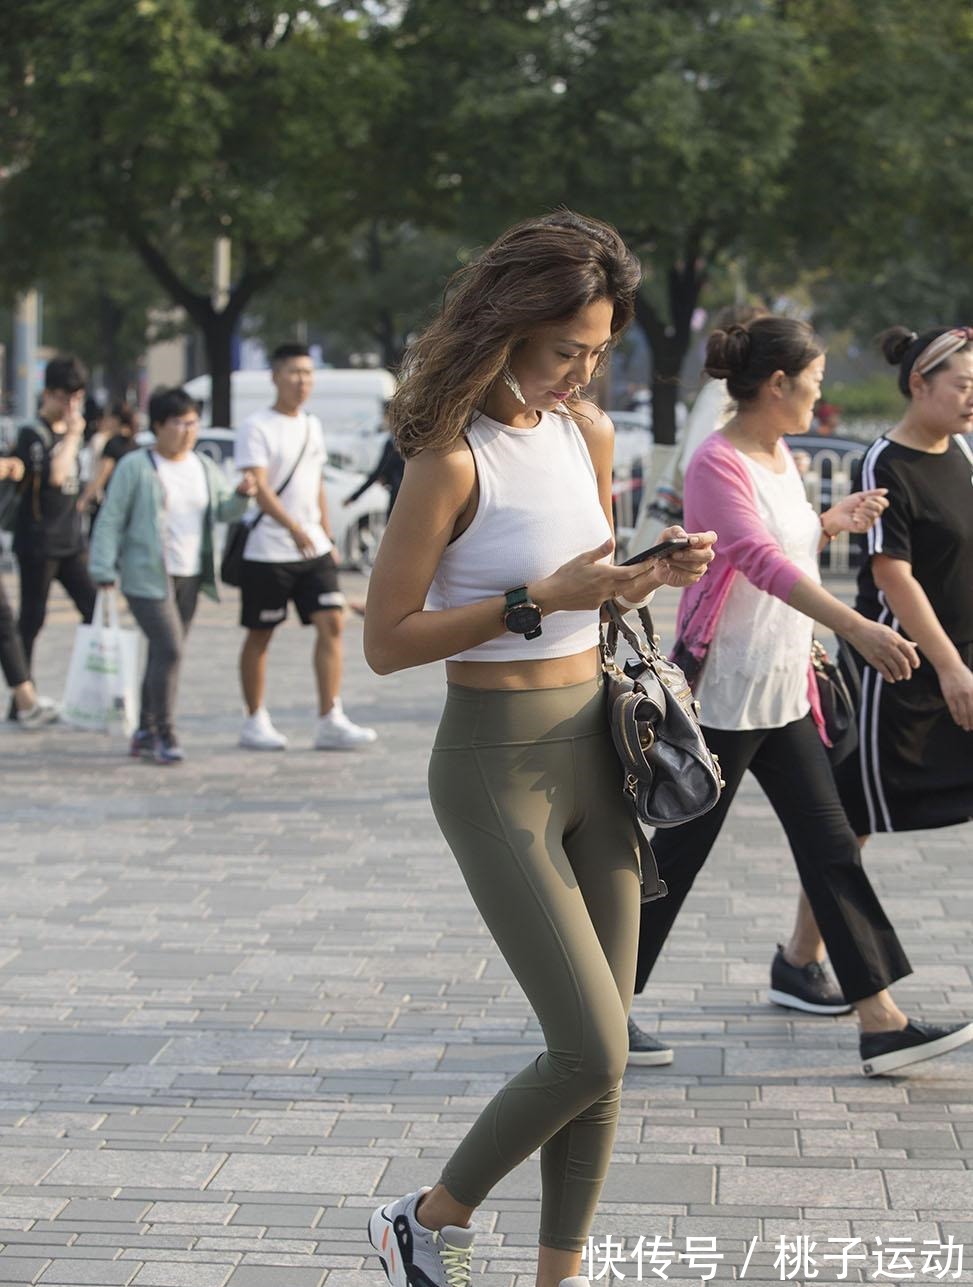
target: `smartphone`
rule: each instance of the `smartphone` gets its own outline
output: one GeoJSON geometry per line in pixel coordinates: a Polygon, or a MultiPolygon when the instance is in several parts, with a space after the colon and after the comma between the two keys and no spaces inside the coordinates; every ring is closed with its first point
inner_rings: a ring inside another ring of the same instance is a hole
{"type": "Polygon", "coordinates": [[[663,542],[637,554],[625,560],[617,566],[628,567],[654,558],[665,557],[672,553],[689,547],[689,538],[679,538],[663,542]]]}

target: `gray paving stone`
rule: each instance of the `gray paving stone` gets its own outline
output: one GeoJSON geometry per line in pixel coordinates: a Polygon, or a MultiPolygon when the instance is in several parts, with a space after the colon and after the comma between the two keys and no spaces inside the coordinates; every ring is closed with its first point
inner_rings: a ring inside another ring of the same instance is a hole
{"type": "Polygon", "coordinates": [[[33,1284],[37,1282],[40,1275],[50,1262],[48,1258],[24,1257],[26,1256],[0,1254],[0,1284],[14,1284],[18,1287],[22,1287],[26,1284],[33,1284]]]}
{"type": "Polygon", "coordinates": [[[325,1269],[281,1267],[247,1265],[236,1268],[227,1283],[227,1287],[321,1287],[327,1274],[325,1269]]]}
{"type": "Polygon", "coordinates": [[[224,1154],[208,1153],[101,1149],[97,1151],[69,1154],[54,1167],[44,1182],[85,1187],[104,1185],[149,1185],[203,1188],[225,1161],[224,1154]]]}
{"type": "Polygon", "coordinates": [[[105,1259],[64,1259],[54,1261],[36,1280],[45,1287],[78,1287],[82,1284],[90,1284],[94,1287],[127,1287],[135,1277],[139,1266],[131,1262],[105,1259]]]}
{"type": "Polygon", "coordinates": [[[384,1162],[379,1158],[371,1157],[248,1155],[230,1154],[210,1182],[210,1187],[222,1191],[231,1191],[236,1195],[245,1191],[286,1192],[302,1194],[333,1192],[367,1194],[373,1191],[383,1170],[384,1162]]]}
{"type": "Polygon", "coordinates": [[[807,1168],[754,1167],[720,1168],[718,1183],[718,1198],[721,1203],[769,1205],[785,1196],[789,1203],[806,1208],[842,1204],[862,1208],[883,1208],[886,1204],[880,1175],[874,1173],[821,1167],[807,1168]]]}
{"type": "Polygon", "coordinates": [[[147,1264],[142,1267],[132,1281],[132,1287],[223,1287],[234,1270],[234,1264],[207,1264],[196,1260],[190,1264],[147,1264]]]}

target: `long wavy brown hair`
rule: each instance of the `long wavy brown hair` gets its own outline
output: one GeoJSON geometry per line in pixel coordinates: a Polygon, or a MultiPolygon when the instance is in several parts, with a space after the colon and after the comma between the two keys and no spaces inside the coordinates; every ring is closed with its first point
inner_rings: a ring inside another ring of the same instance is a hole
{"type": "Polygon", "coordinates": [[[641,273],[640,265],[612,225],[563,209],[552,214],[522,222],[508,230],[475,261],[457,272],[448,283],[440,313],[410,347],[403,364],[404,378],[389,407],[390,427],[401,454],[408,459],[427,448],[444,449],[455,443],[482,405],[513,351],[536,327],[572,318],[586,305],[605,299],[613,303],[611,330],[614,341],[631,321],[641,273]]]}

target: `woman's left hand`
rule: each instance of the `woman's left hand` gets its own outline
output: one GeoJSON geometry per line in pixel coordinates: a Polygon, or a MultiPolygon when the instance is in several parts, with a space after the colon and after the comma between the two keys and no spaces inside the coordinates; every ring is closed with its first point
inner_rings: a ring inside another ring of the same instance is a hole
{"type": "Polygon", "coordinates": [[[853,493],[820,515],[823,530],[828,537],[843,531],[858,533],[867,532],[889,506],[886,488],[876,488],[853,493]]]}
{"type": "Polygon", "coordinates": [[[690,546],[656,562],[657,575],[663,584],[675,588],[684,588],[692,585],[701,579],[715,556],[714,546],[717,539],[717,533],[711,530],[703,533],[686,534],[679,526],[667,529],[661,535],[660,540],[676,539],[688,535],[690,546]]]}
{"type": "Polygon", "coordinates": [[[257,486],[255,478],[251,470],[244,470],[241,480],[236,489],[237,494],[248,497],[254,497],[257,492],[257,486]]]}

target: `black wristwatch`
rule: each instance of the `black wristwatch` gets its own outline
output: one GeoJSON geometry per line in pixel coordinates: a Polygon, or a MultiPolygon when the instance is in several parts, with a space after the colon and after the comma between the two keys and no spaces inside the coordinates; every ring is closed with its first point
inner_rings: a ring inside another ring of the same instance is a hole
{"type": "Polygon", "coordinates": [[[542,631],[541,623],[542,615],[540,607],[530,599],[526,586],[521,586],[505,592],[506,607],[504,613],[504,622],[507,629],[513,633],[523,635],[525,639],[531,640],[541,635],[542,631]]]}

